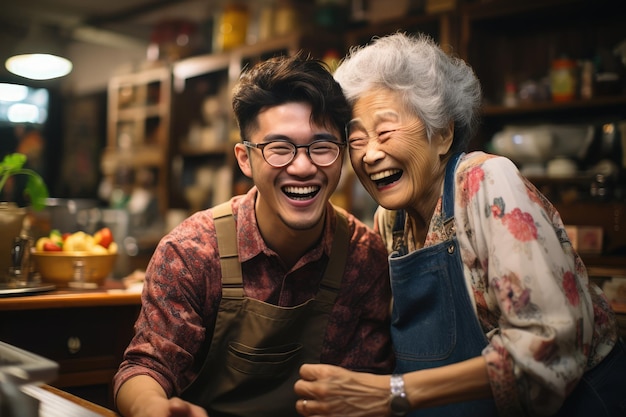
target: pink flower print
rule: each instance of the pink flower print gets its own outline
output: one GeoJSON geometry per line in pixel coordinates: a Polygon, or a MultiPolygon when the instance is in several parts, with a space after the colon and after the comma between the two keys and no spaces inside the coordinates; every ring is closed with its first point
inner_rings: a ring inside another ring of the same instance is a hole
{"type": "Polygon", "coordinates": [[[481,167],[473,167],[468,174],[467,183],[468,195],[468,199],[472,198],[480,188],[481,183],[484,178],[484,172],[481,167]]]}
{"type": "Polygon", "coordinates": [[[494,282],[496,293],[502,309],[508,313],[520,314],[530,303],[530,290],[524,287],[517,276],[514,273],[509,275],[504,275],[501,279],[494,282]]]}
{"type": "Polygon", "coordinates": [[[572,306],[577,306],[580,301],[578,289],[575,276],[571,271],[567,271],[563,276],[563,287],[567,298],[569,302],[572,306]]]}
{"type": "Polygon", "coordinates": [[[529,213],[522,212],[519,208],[515,208],[511,213],[507,214],[502,217],[503,225],[504,223],[513,236],[520,241],[526,241],[535,240],[537,237],[537,230],[532,217],[529,213]]]}
{"type": "Polygon", "coordinates": [[[553,340],[549,339],[550,340],[534,339],[529,346],[529,351],[533,354],[533,358],[537,361],[546,363],[550,363],[555,357],[558,351],[558,347],[553,340]]]}
{"type": "Polygon", "coordinates": [[[478,191],[479,191],[481,183],[485,177],[484,172],[481,167],[474,167],[467,173],[464,179],[464,195],[461,203],[465,206],[478,191]]]}

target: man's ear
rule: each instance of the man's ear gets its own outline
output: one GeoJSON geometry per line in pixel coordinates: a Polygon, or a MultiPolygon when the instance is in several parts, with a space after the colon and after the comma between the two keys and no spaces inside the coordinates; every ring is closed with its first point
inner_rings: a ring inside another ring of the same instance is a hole
{"type": "Polygon", "coordinates": [[[249,152],[247,147],[241,143],[237,143],[234,148],[234,152],[239,166],[243,174],[248,177],[252,179],[252,171],[250,161],[250,157],[249,152]]]}
{"type": "Polygon", "coordinates": [[[439,153],[442,156],[446,155],[449,151],[452,145],[454,137],[454,121],[452,120],[446,128],[442,130],[440,134],[439,153]]]}

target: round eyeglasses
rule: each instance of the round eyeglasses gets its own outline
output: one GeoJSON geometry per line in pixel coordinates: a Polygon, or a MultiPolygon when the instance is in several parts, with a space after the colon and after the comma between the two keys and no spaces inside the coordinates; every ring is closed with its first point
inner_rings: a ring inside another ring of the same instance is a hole
{"type": "Polygon", "coordinates": [[[292,162],[296,155],[299,148],[305,148],[308,157],[315,165],[323,167],[329,166],[335,162],[339,156],[341,149],[346,143],[335,142],[326,140],[318,140],[306,145],[298,145],[282,140],[263,143],[254,143],[247,141],[241,142],[247,147],[260,149],[264,160],[270,165],[277,168],[283,167],[292,162]]]}

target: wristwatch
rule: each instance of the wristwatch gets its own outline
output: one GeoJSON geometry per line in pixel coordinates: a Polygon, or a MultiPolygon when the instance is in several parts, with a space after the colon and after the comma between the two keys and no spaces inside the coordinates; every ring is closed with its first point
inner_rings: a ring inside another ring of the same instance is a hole
{"type": "Polygon", "coordinates": [[[391,394],[390,401],[390,415],[393,417],[403,417],[407,415],[410,410],[411,412],[411,407],[404,388],[404,381],[402,375],[395,375],[395,374],[391,376],[390,383],[391,394]]]}

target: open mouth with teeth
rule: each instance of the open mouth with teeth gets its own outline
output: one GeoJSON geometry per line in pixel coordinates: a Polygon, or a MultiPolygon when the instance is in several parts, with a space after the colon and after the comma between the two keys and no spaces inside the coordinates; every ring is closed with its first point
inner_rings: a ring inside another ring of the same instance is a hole
{"type": "Polygon", "coordinates": [[[370,178],[376,185],[379,188],[386,186],[397,181],[402,177],[403,171],[398,169],[390,169],[370,175],[370,178]]]}
{"type": "Polygon", "coordinates": [[[302,187],[290,186],[282,187],[282,191],[286,194],[285,195],[291,199],[298,200],[306,200],[314,198],[318,193],[322,187],[316,186],[306,186],[302,187]]]}

